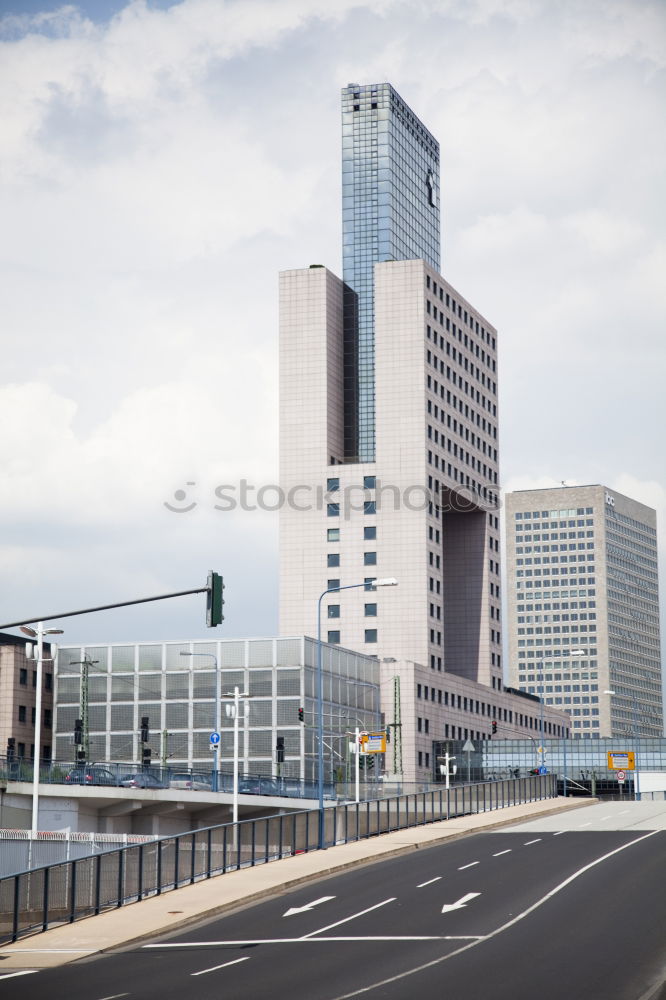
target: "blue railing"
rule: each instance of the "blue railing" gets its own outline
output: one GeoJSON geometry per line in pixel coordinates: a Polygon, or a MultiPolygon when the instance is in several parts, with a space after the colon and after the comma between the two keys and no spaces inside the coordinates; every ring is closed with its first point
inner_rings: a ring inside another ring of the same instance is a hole
{"type": "MultiPolygon", "coordinates": [[[[319,845],[319,810],[315,809],[220,825],[23,872],[0,879],[0,943],[9,942],[30,934],[46,931],[52,925],[75,921],[204,879],[317,849],[319,845]]],[[[324,809],[324,845],[328,847],[411,827],[557,796],[555,774],[442,788],[370,801],[332,805],[324,809]]]]}

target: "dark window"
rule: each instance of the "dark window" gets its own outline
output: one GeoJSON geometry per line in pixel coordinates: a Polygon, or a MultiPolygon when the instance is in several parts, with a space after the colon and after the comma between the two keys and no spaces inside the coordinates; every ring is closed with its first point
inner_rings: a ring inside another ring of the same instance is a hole
{"type": "Polygon", "coordinates": [[[377,616],[377,604],[373,603],[368,603],[370,604],[365,604],[364,611],[365,616],[368,617],[377,616]]]}
{"type": "Polygon", "coordinates": [[[44,709],[44,727],[50,729],[52,726],[52,709],[44,709]]]}
{"type": "Polygon", "coordinates": [[[327,556],[327,566],[331,568],[335,567],[339,567],[340,563],[340,553],[329,553],[327,556]]]}
{"type": "Polygon", "coordinates": [[[327,478],[327,492],[333,492],[339,490],[339,478],[327,478]]]}
{"type": "Polygon", "coordinates": [[[328,642],[334,644],[340,644],[340,631],[328,631],[328,642]]]}
{"type": "Polygon", "coordinates": [[[328,618],[331,619],[340,617],[340,605],[329,605],[328,608],[328,618]]]}
{"type": "Polygon", "coordinates": [[[339,516],[339,504],[335,503],[328,503],[327,506],[327,516],[331,517],[335,517],[339,516]]]}
{"type": "Polygon", "coordinates": [[[376,514],[376,503],[373,499],[373,501],[364,501],[364,514],[368,515],[372,515],[376,514]]]}
{"type": "Polygon", "coordinates": [[[26,706],[22,705],[18,705],[18,722],[25,723],[27,719],[27,715],[26,706]]]}
{"type": "Polygon", "coordinates": [[[364,552],[364,565],[376,565],[377,559],[377,555],[375,551],[369,552],[364,552]]]}
{"type": "Polygon", "coordinates": [[[37,671],[33,671],[32,674],[32,684],[33,688],[36,688],[37,684],[37,671]]]}
{"type": "Polygon", "coordinates": [[[21,686],[27,686],[28,672],[26,668],[20,668],[19,673],[19,682],[21,686]]]}
{"type": "Polygon", "coordinates": [[[340,587],[340,580],[338,579],[332,578],[327,580],[327,589],[331,590],[336,589],[340,587]]]}
{"type": "Polygon", "coordinates": [[[376,526],[365,526],[364,529],[364,540],[375,540],[377,536],[376,533],[376,526]]]}
{"type": "Polygon", "coordinates": [[[377,643],[377,629],[365,629],[365,643],[377,643]]]}
{"type": "Polygon", "coordinates": [[[50,692],[53,688],[53,675],[50,673],[45,673],[44,677],[45,685],[45,690],[50,692]]]}
{"type": "Polygon", "coordinates": [[[364,476],[364,488],[369,489],[374,489],[376,486],[376,477],[372,475],[370,476],[364,476]]]}

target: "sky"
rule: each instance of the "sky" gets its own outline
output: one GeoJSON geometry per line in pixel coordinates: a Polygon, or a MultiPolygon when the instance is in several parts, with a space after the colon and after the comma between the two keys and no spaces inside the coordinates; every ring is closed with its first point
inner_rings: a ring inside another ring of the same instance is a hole
{"type": "MultiPolygon", "coordinates": [[[[245,480],[256,487],[277,482],[277,274],[316,262],[341,271],[339,90],[349,82],[391,82],[441,143],[443,275],[498,328],[502,483],[505,489],[600,482],[659,510],[662,582],[666,580],[665,347],[666,252],[664,234],[666,7],[661,0],[185,0],[88,0],[63,6],[39,0],[0,0],[0,309],[3,353],[0,373],[1,521],[0,623],[204,586],[210,568],[225,576],[225,621],[218,638],[277,633],[277,516],[273,511],[216,511],[215,487],[245,480]]],[[[64,643],[206,638],[204,598],[200,595],[61,621],[64,643]]]]}

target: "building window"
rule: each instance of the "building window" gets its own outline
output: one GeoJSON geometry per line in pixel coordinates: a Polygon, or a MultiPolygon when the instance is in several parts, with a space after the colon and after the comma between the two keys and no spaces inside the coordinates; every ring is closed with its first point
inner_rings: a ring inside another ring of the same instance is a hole
{"type": "Polygon", "coordinates": [[[422,762],[423,760],[423,755],[422,751],[418,751],[417,760],[418,758],[418,767],[422,768],[423,764],[422,762]]]}
{"type": "Polygon", "coordinates": [[[377,615],[377,603],[366,603],[364,607],[365,607],[364,613],[366,617],[371,617],[377,615]]]}
{"type": "Polygon", "coordinates": [[[19,742],[17,745],[17,754],[19,759],[25,759],[25,743],[19,742]]]}
{"type": "Polygon", "coordinates": [[[327,542],[336,542],[340,541],[340,528],[328,528],[327,531],[327,542]]]}
{"type": "Polygon", "coordinates": [[[373,474],[368,476],[364,476],[363,484],[365,489],[374,489],[376,486],[376,478],[373,474]]]}
{"type": "Polygon", "coordinates": [[[27,717],[26,706],[22,705],[18,705],[18,720],[20,723],[24,723],[27,721],[27,717]]]}
{"type": "Polygon", "coordinates": [[[45,673],[44,677],[45,685],[45,691],[52,691],[53,687],[53,675],[50,673],[45,673]]]}
{"type": "Polygon", "coordinates": [[[376,565],[377,561],[377,555],[376,551],[364,552],[364,565],[376,565]]]}
{"type": "Polygon", "coordinates": [[[329,568],[340,567],[340,553],[329,553],[327,556],[327,565],[329,568]]]}
{"type": "Polygon", "coordinates": [[[340,579],[331,578],[327,580],[327,589],[332,590],[340,588],[340,579]]]}
{"type": "Polygon", "coordinates": [[[20,668],[19,673],[19,683],[23,686],[27,686],[28,672],[26,668],[20,668]]]}
{"type": "Polygon", "coordinates": [[[377,643],[377,629],[365,629],[365,643],[377,643]]]}
{"type": "Polygon", "coordinates": [[[340,638],[341,632],[336,630],[337,631],[328,631],[328,642],[332,644],[340,644],[340,638]]]}
{"type": "Polygon", "coordinates": [[[364,529],[364,540],[375,540],[377,536],[376,533],[376,526],[365,526],[364,529]]]}
{"type": "Polygon", "coordinates": [[[48,729],[52,728],[52,709],[44,709],[44,726],[48,729]]]}
{"type": "Polygon", "coordinates": [[[335,503],[328,503],[327,506],[327,517],[335,517],[339,516],[339,504],[335,503]]]}
{"type": "Polygon", "coordinates": [[[37,672],[36,670],[32,672],[32,684],[33,688],[37,688],[37,672]]]}
{"type": "Polygon", "coordinates": [[[376,503],[373,499],[373,501],[364,501],[364,514],[369,515],[376,515],[376,503]]]}
{"type": "Polygon", "coordinates": [[[334,492],[338,490],[340,485],[339,478],[327,478],[327,492],[334,492]]]}
{"type": "Polygon", "coordinates": [[[340,605],[330,605],[327,610],[327,614],[329,619],[340,618],[340,605]]]}
{"type": "Polygon", "coordinates": [[[417,717],[417,730],[419,733],[422,732],[422,719],[421,717],[417,717]]]}
{"type": "Polygon", "coordinates": [[[374,586],[376,578],[372,577],[373,578],[364,578],[364,591],[372,591],[376,588],[374,586]]]}

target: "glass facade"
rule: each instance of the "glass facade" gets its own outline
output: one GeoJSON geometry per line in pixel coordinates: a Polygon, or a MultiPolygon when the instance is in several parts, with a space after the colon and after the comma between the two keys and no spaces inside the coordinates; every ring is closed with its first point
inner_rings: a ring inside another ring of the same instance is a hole
{"type": "Polygon", "coordinates": [[[344,311],[345,361],[344,384],[345,414],[345,454],[348,459],[373,462],[375,456],[373,264],[377,261],[423,259],[439,272],[440,264],[439,144],[391,86],[384,83],[364,86],[351,84],[342,90],[342,164],[343,278],[346,285],[344,311]]]}
{"type": "MultiPolygon", "coordinates": [[[[73,738],[75,720],[82,717],[81,661],[89,660],[87,691],[90,760],[137,763],[141,758],[140,719],[149,716],[149,741],[153,762],[208,770],[212,765],[210,734],[220,725],[220,770],[231,772],[233,764],[233,719],[226,716],[224,694],[233,693],[235,685],[248,694],[248,716],[241,720],[239,739],[240,767],[247,775],[275,775],[275,751],[277,736],[284,738],[285,759],[280,775],[314,781],[316,762],[316,641],[306,638],[267,639],[150,643],[88,647],[59,647],[55,671],[55,759],[71,762],[76,751],[73,738]],[[299,708],[304,708],[304,722],[299,721],[299,708]]],[[[326,644],[322,646],[326,780],[334,779],[336,770],[345,759],[347,740],[344,734],[357,725],[372,732],[380,728],[379,667],[377,659],[326,644]]]]}

